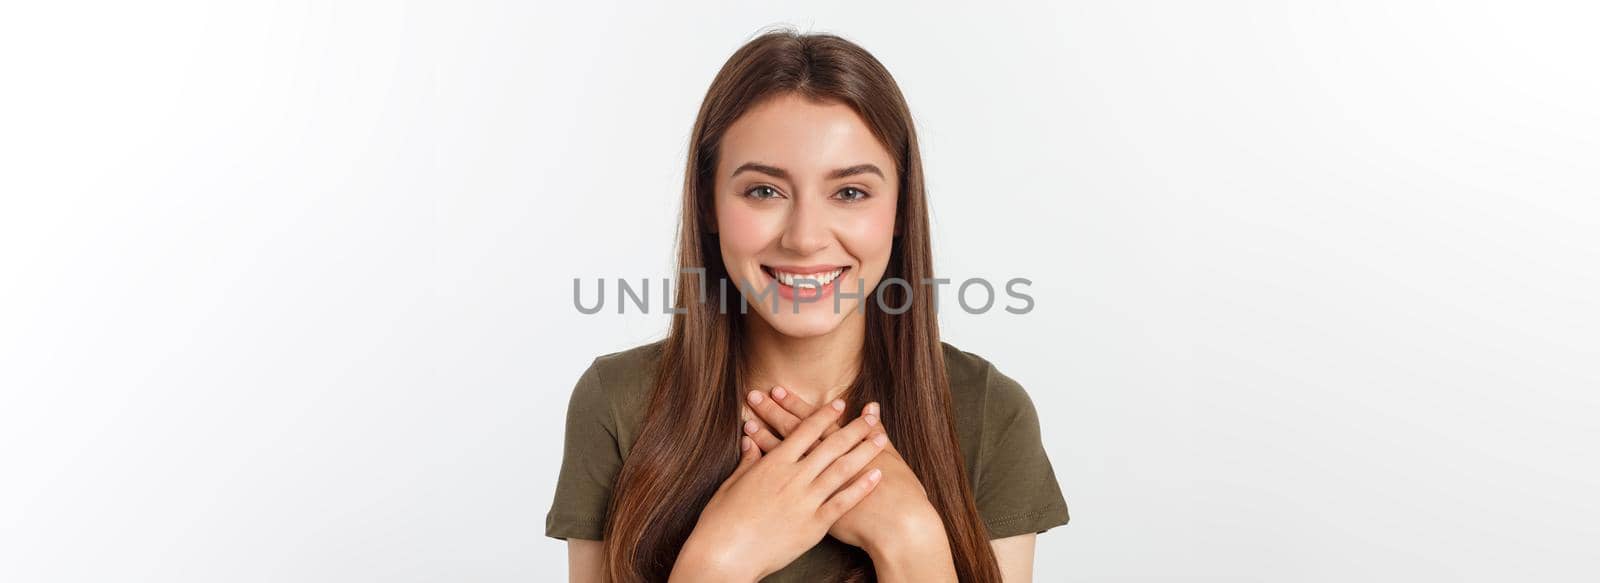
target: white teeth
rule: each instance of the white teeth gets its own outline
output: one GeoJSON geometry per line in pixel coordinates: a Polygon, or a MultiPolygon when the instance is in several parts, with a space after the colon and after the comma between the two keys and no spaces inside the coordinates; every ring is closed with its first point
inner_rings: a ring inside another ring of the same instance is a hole
{"type": "Polygon", "coordinates": [[[813,282],[807,281],[798,282],[795,280],[804,279],[815,280],[816,286],[825,286],[840,275],[845,270],[841,268],[830,272],[811,274],[796,274],[778,271],[774,270],[773,273],[776,279],[782,284],[793,287],[797,285],[802,288],[810,288],[814,287],[813,282]]]}

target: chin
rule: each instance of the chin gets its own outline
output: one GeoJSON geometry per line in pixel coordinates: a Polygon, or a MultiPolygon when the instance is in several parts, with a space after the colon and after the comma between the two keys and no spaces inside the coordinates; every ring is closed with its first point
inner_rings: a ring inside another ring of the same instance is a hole
{"type": "Polygon", "coordinates": [[[771,327],[779,333],[792,338],[808,338],[822,336],[832,332],[838,328],[841,323],[840,319],[835,317],[830,313],[820,313],[810,314],[805,311],[816,306],[803,306],[801,314],[793,314],[791,305],[780,305],[780,314],[772,314],[764,313],[759,316],[768,322],[771,327]]]}

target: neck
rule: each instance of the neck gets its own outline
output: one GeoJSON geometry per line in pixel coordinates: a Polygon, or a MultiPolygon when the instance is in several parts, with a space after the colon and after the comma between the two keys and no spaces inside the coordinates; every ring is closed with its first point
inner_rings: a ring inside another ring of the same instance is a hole
{"type": "Polygon", "coordinates": [[[744,391],[752,389],[768,390],[775,386],[780,386],[813,404],[820,405],[843,395],[858,374],[862,359],[865,329],[864,317],[852,310],[835,329],[823,335],[801,338],[786,335],[775,329],[759,314],[747,314],[744,346],[751,376],[744,391]]]}

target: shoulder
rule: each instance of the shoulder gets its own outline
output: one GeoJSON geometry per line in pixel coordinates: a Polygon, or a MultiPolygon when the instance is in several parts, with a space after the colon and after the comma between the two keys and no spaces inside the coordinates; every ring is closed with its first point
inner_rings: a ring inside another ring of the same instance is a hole
{"type": "Polygon", "coordinates": [[[945,355],[958,434],[975,503],[992,539],[1039,532],[1067,523],[1070,517],[1042,439],[1040,421],[1032,399],[1020,384],[987,359],[946,344],[945,355]]]}
{"type": "Polygon", "coordinates": [[[975,353],[963,350],[947,342],[942,342],[944,360],[957,417],[974,414],[981,418],[997,414],[1013,413],[1020,408],[1032,409],[1032,403],[1025,389],[1013,378],[1005,374],[991,361],[975,353]]]}
{"type": "Polygon", "coordinates": [[[665,341],[658,340],[619,351],[603,354],[595,357],[584,374],[588,376],[592,375],[609,389],[613,391],[624,387],[628,381],[633,381],[650,376],[649,372],[657,361],[665,341]]]}
{"type": "Polygon", "coordinates": [[[1033,402],[1021,384],[1001,371],[993,362],[975,353],[963,350],[949,343],[942,343],[944,359],[949,381],[952,410],[955,418],[958,437],[970,477],[975,479],[984,459],[995,454],[996,450],[1010,433],[1019,432],[1037,434],[1038,422],[1033,402]]]}
{"type": "Polygon", "coordinates": [[[663,342],[655,342],[594,357],[575,383],[567,409],[562,461],[552,504],[546,518],[546,535],[562,539],[601,540],[614,481],[633,442],[640,407],[633,406],[648,394],[650,369],[663,342]]]}
{"type": "Polygon", "coordinates": [[[609,403],[613,406],[624,405],[642,398],[647,394],[653,378],[653,371],[659,359],[665,340],[659,340],[623,350],[596,356],[582,374],[574,390],[574,400],[584,399],[609,403]]]}
{"type": "Polygon", "coordinates": [[[660,340],[594,357],[575,385],[570,399],[568,413],[569,423],[579,418],[600,422],[617,441],[624,454],[631,446],[652,386],[655,368],[665,341],[660,340]]]}

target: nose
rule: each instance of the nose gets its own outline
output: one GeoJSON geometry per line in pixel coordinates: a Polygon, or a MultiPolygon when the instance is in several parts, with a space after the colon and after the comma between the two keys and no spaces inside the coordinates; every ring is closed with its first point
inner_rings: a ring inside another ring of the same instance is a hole
{"type": "Polygon", "coordinates": [[[781,247],[799,256],[808,256],[827,247],[831,240],[831,235],[826,205],[812,196],[799,196],[791,207],[785,228],[779,242],[781,247]]]}

